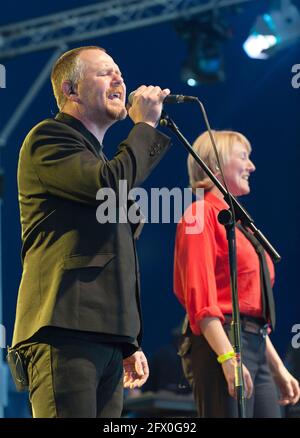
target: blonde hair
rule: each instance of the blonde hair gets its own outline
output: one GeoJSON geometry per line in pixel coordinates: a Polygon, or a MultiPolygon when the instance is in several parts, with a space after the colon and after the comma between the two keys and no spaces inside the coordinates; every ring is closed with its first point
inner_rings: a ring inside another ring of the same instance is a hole
{"type": "Polygon", "coordinates": [[[79,54],[84,51],[89,50],[100,50],[106,53],[106,50],[98,46],[82,46],[84,47],[75,48],[64,53],[58,58],[54,65],[52,69],[51,76],[51,81],[55,98],[59,109],[61,111],[65,104],[67,99],[62,90],[62,85],[64,81],[70,81],[73,88],[77,84],[79,80],[83,78],[84,73],[85,69],[85,63],[80,59],[79,54]]]}
{"type": "MultiPolygon", "coordinates": [[[[212,134],[215,140],[217,150],[219,155],[220,163],[222,167],[227,163],[230,157],[233,145],[237,141],[246,146],[248,153],[252,152],[250,143],[244,135],[238,132],[232,131],[218,131],[212,130],[212,134]]],[[[193,144],[193,148],[195,151],[202,159],[209,168],[215,174],[218,169],[217,161],[209,135],[208,131],[206,131],[197,138],[193,144]]],[[[207,190],[212,190],[213,184],[202,168],[197,164],[193,157],[189,155],[187,162],[190,185],[194,191],[198,186],[207,190]]]]}

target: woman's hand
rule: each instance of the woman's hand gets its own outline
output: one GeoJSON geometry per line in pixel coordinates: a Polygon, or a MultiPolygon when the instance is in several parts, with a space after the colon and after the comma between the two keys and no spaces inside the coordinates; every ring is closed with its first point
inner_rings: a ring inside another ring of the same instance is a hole
{"type": "MultiPolygon", "coordinates": [[[[222,363],[222,367],[225,378],[227,382],[229,395],[236,398],[235,383],[235,376],[236,360],[237,359],[233,358],[222,363]]],[[[243,378],[244,384],[244,393],[246,398],[250,398],[252,394],[253,390],[253,384],[251,376],[248,370],[245,365],[242,365],[243,378]]]]}
{"type": "Polygon", "coordinates": [[[273,377],[280,391],[280,395],[279,404],[283,406],[290,404],[294,405],[299,401],[300,395],[300,390],[299,383],[289,372],[283,364],[282,366],[277,369],[276,372],[273,372],[273,377]]]}
{"type": "Polygon", "coordinates": [[[266,355],[274,380],[279,388],[280,394],[279,405],[285,406],[289,404],[293,404],[297,403],[300,397],[300,393],[299,382],[292,376],[284,365],[273,345],[268,335],[266,341],[266,355]]]}

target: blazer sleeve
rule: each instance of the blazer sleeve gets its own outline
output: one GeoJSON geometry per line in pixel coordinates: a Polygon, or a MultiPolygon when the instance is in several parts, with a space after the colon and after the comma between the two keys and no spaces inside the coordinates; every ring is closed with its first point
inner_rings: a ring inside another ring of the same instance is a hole
{"type": "Polygon", "coordinates": [[[145,123],[140,123],[134,126],[126,140],[121,143],[116,154],[112,160],[105,162],[87,147],[85,138],[70,127],[52,120],[52,124],[43,122],[31,131],[26,141],[30,156],[30,160],[41,183],[49,193],[69,200],[92,204],[96,204],[96,193],[100,188],[109,187],[117,193],[119,180],[123,179],[127,181],[128,190],[142,183],[167,150],[170,140],[169,138],[145,123]]]}

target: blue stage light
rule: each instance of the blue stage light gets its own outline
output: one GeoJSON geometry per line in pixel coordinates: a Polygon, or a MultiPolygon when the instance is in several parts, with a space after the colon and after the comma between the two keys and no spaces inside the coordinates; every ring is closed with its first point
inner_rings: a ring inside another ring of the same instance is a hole
{"type": "Polygon", "coordinates": [[[249,36],[242,46],[249,57],[257,59],[266,59],[278,51],[295,43],[300,37],[300,14],[298,8],[289,0],[282,0],[279,5],[279,8],[270,10],[269,12],[257,17],[256,21],[250,32],[249,36]]]}

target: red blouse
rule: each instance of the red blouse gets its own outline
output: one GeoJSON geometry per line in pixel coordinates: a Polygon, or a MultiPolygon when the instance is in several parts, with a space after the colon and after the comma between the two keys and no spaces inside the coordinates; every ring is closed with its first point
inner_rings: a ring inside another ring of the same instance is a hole
{"type": "MultiPolygon", "coordinates": [[[[228,250],[225,228],[218,221],[217,216],[220,210],[228,207],[224,200],[220,199],[211,193],[206,193],[203,200],[196,201],[189,206],[177,228],[175,248],[174,273],[174,288],[175,294],[188,313],[191,328],[194,334],[200,334],[199,321],[206,317],[218,317],[224,323],[224,314],[232,314],[228,250]],[[191,214],[195,215],[196,209],[199,209],[193,223],[191,223],[191,214]],[[194,231],[201,231],[196,233],[191,232],[194,226],[194,231]]],[[[240,312],[249,316],[262,317],[262,308],[259,258],[252,245],[239,229],[236,229],[237,261],[237,280],[240,312]]],[[[272,286],[274,282],[274,267],[270,257],[266,254],[272,286]]]]}

